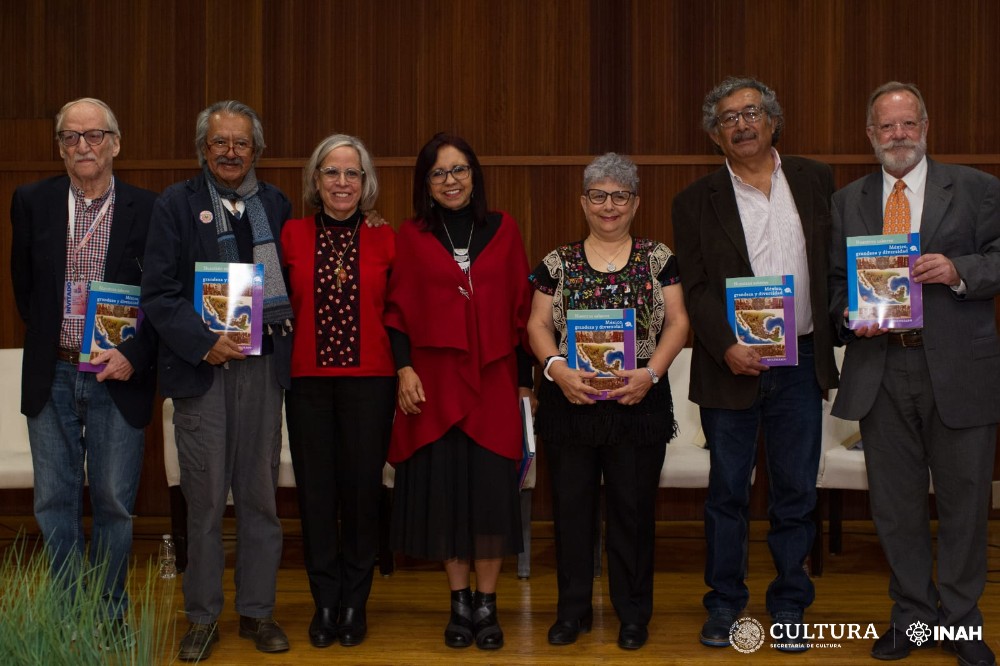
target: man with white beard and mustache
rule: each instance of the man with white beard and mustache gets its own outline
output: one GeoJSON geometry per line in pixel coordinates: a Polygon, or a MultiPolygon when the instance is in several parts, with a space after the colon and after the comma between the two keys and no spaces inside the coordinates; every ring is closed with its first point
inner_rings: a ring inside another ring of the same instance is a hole
{"type": "Polygon", "coordinates": [[[978,606],[987,576],[987,520],[1000,405],[1000,347],[995,322],[994,297],[1000,293],[1000,180],[966,166],[940,164],[926,157],[927,109],[917,87],[891,81],[874,90],[868,101],[867,135],[883,168],[839,190],[833,197],[833,237],[830,280],[831,312],[846,350],[834,416],[859,421],[865,452],[873,519],[891,570],[889,593],[893,601],[889,629],[875,642],[871,654],[878,660],[902,659],[914,649],[935,647],[934,627],[969,640],[945,639],[942,645],[963,666],[994,665],[994,655],[982,638],[982,614],[978,606]],[[912,233],[920,233],[921,256],[912,267],[913,280],[923,286],[924,327],[918,330],[887,330],[874,325],[854,332],[847,329],[846,238],[883,233],[883,213],[894,189],[903,188],[912,233]],[[937,586],[933,577],[933,553],[927,493],[932,476],[937,508],[937,586]]]}
{"type": "MultiPolygon", "coordinates": [[[[783,114],[773,89],[751,78],[728,78],[707,94],[703,104],[703,128],[726,160],[726,165],[689,186],[674,199],[672,216],[679,270],[694,337],[689,395],[699,406],[711,464],[705,520],[707,548],[705,581],[710,589],[702,599],[708,614],[699,638],[707,647],[728,647],[731,628],[750,598],[745,582],[750,489],[759,433],[763,431],[769,482],[769,546],[777,575],[767,589],[766,608],[776,624],[799,625],[816,592],[803,565],[814,540],[815,487],[821,446],[822,391],[838,385],[833,350],[834,331],[828,316],[827,274],[830,234],[829,201],[834,189],[831,167],[799,157],[780,156],[774,147],[783,129],[783,114]],[[798,365],[768,368],[753,348],[739,344],[727,316],[726,279],[743,277],[793,275],[798,365]]],[[[774,648],[797,652],[808,648],[800,628],[784,631],[785,639],[774,648]]]]}

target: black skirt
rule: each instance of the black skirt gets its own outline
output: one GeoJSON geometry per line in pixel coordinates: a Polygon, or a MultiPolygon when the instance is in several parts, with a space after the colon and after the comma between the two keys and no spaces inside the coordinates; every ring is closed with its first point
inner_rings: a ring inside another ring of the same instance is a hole
{"type": "Polygon", "coordinates": [[[440,561],[455,559],[466,560],[501,558],[519,553],[523,550],[518,481],[518,463],[481,447],[459,429],[453,427],[439,440],[423,447],[408,459],[396,465],[391,541],[392,549],[417,558],[440,561]]]}

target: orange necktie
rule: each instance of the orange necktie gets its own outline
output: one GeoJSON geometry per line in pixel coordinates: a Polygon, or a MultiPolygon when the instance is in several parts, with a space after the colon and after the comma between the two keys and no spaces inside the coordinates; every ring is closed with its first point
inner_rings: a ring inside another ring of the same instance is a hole
{"type": "Polygon", "coordinates": [[[895,184],[892,192],[888,197],[885,209],[882,235],[899,234],[909,234],[911,228],[910,209],[908,201],[904,191],[906,186],[904,180],[898,179],[895,184]]]}

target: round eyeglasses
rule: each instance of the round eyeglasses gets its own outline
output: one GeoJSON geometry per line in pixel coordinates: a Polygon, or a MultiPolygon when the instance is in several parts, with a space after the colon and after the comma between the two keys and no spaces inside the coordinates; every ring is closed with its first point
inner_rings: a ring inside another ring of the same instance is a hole
{"type": "Polygon", "coordinates": [[[325,179],[333,181],[339,180],[341,176],[348,182],[355,183],[361,180],[365,173],[363,170],[353,168],[341,169],[333,166],[316,169],[325,179]]]}
{"type": "Polygon", "coordinates": [[[111,130],[91,129],[83,132],[79,132],[70,130],[63,130],[57,133],[57,139],[63,146],[68,147],[77,146],[81,137],[91,146],[97,146],[103,143],[106,134],[116,134],[111,130]]]}

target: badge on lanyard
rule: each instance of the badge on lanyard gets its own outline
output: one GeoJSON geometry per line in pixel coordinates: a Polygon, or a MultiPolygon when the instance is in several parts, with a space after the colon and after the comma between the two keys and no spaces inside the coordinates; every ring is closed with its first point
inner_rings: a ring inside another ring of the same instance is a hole
{"type": "Polygon", "coordinates": [[[83,320],[86,314],[89,289],[89,282],[84,280],[67,280],[65,284],[63,318],[83,320]]]}

